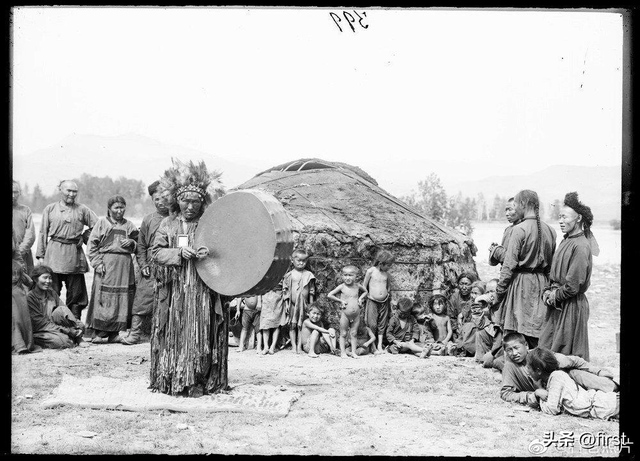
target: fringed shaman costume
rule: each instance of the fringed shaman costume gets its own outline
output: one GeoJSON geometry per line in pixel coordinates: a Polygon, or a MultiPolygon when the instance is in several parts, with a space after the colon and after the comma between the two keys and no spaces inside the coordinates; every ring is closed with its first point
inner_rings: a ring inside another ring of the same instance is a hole
{"type": "MultiPolygon", "coordinates": [[[[205,285],[198,275],[195,266],[196,259],[183,259],[178,244],[178,234],[188,235],[188,244],[192,248],[199,219],[186,220],[181,212],[169,216],[162,221],[157,231],[152,249],[153,260],[164,269],[165,281],[159,284],[157,309],[154,313],[151,343],[151,357],[150,386],[153,390],[173,395],[199,396],[218,392],[227,388],[228,318],[228,303],[205,285]]],[[[209,175],[203,162],[196,166],[191,162],[185,165],[174,159],[174,165],[161,180],[162,187],[171,190],[177,200],[184,193],[197,193],[202,199],[202,212],[211,199],[211,192],[206,190],[217,178],[217,174],[209,175]]]]}

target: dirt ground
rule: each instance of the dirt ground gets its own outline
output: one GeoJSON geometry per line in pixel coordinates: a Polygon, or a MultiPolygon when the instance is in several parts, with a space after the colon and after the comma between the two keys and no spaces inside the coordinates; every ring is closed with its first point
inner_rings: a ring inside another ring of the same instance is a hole
{"type": "MultiPolygon", "coordinates": [[[[436,357],[421,360],[414,356],[396,355],[366,356],[356,360],[326,355],[314,359],[285,350],[270,356],[258,356],[253,349],[238,354],[232,347],[229,353],[229,378],[231,388],[246,383],[286,386],[303,392],[285,418],[247,413],[188,414],[163,411],[135,412],[82,409],[63,406],[47,409],[41,404],[59,384],[65,374],[85,378],[96,375],[122,379],[147,378],[149,374],[149,343],[132,346],[110,344],[12,357],[11,452],[23,454],[244,454],[436,456],[532,456],[528,445],[536,439],[543,439],[545,432],[573,431],[576,442],[572,453],[551,447],[541,456],[617,456],[617,451],[580,451],[579,436],[584,433],[618,435],[618,422],[592,420],[563,415],[555,417],[502,401],[499,396],[501,378],[498,372],[482,368],[470,358],[436,357]],[[81,431],[95,431],[93,439],[77,435],[81,431]]],[[[615,335],[620,325],[620,264],[594,265],[591,288],[587,294],[591,305],[590,328],[591,363],[609,368],[619,377],[619,355],[616,351],[615,335]]],[[[477,260],[478,273],[484,281],[495,276],[497,269],[477,260]]]]}

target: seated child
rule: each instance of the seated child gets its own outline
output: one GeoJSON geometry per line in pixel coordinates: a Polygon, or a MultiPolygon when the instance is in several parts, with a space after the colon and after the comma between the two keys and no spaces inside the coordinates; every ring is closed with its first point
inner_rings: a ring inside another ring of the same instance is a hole
{"type": "Polygon", "coordinates": [[[435,343],[430,354],[437,355],[449,355],[453,350],[455,346],[451,341],[453,333],[450,317],[447,315],[448,307],[448,300],[444,295],[437,293],[432,296],[429,302],[430,310],[434,313],[426,315],[426,321],[431,329],[435,343]]]}
{"type": "MultiPolygon", "coordinates": [[[[527,342],[523,334],[513,332],[505,335],[503,339],[503,345],[506,357],[502,373],[502,386],[499,394],[504,401],[523,404],[534,407],[539,406],[534,392],[539,386],[527,371],[526,360],[529,352],[527,342]]],[[[573,379],[584,388],[612,392],[618,389],[618,385],[612,380],[613,375],[607,370],[596,367],[577,356],[568,356],[558,353],[553,353],[561,369],[567,370],[573,379]]]]}
{"type": "Polygon", "coordinates": [[[340,349],[342,359],[347,357],[345,344],[346,340],[347,332],[349,332],[351,348],[351,357],[357,358],[356,350],[357,344],[356,336],[360,321],[360,307],[367,295],[366,289],[361,284],[354,282],[358,273],[358,268],[352,265],[347,265],[342,270],[343,283],[331,291],[327,296],[328,299],[341,303],[340,334],[340,349]],[[336,295],[340,295],[339,299],[336,295]]]}
{"type": "Polygon", "coordinates": [[[386,350],[392,354],[405,353],[412,353],[424,359],[430,355],[431,349],[430,345],[425,346],[420,343],[416,343],[420,336],[420,331],[417,323],[412,314],[413,302],[410,298],[404,297],[399,299],[398,304],[398,308],[392,316],[387,328],[386,335],[389,345],[386,350]]]}
{"type": "Polygon", "coordinates": [[[378,340],[377,349],[376,353],[383,353],[382,344],[388,323],[390,312],[390,294],[391,278],[388,272],[395,260],[394,254],[386,250],[380,250],[376,255],[373,265],[366,272],[363,283],[364,288],[368,291],[365,309],[365,317],[367,325],[377,336],[378,340]]]}
{"type": "Polygon", "coordinates": [[[323,312],[319,306],[315,304],[310,304],[308,312],[308,318],[303,321],[301,333],[302,350],[307,353],[309,357],[317,358],[319,353],[335,353],[336,349],[336,334],[334,328],[325,329],[322,319],[323,312]]]}
{"type": "Polygon", "coordinates": [[[456,346],[456,352],[458,356],[471,356],[475,355],[476,349],[475,345],[476,339],[476,333],[481,322],[482,318],[482,308],[480,304],[476,302],[476,298],[484,293],[485,285],[482,281],[477,281],[472,283],[470,292],[471,304],[466,305],[458,316],[458,325],[461,325],[460,330],[460,338],[456,346]]]}
{"type": "Polygon", "coordinates": [[[430,327],[429,327],[427,319],[428,315],[426,308],[423,305],[415,304],[412,309],[412,314],[416,321],[418,325],[420,331],[419,342],[425,345],[435,345],[434,337],[430,327]]]}
{"type": "Polygon", "coordinates": [[[556,415],[562,412],[585,418],[589,417],[606,420],[619,417],[619,401],[620,397],[618,392],[605,392],[601,390],[586,389],[577,384],[568,373],[559,369],[559,364],[553,352],[544,348],[538,347],[529,352],[526,359],[529,375],[536,381],[541,381],[543,388],[534,390],[534,395],[538,398],[540,407],[543,413],[556,415]]]}
{"type": "MultiPolygon", "coordinates": [[[[364,319],[361,318],[358,327],[356,338],[356,355],[359,356],[373,354],[376,352],[376,336],[370,328],[366,326],[364,319]]],[[[351,346],[350,338],[346,337],[346,348],[350,350],[351,346]]],[[[352,352],[347,352],[348,356],[352,352]]]]}
{"type": "Polygon", "coordinates": [[[237,352],[243,352],[249,330],[251,330],[251,335],[257,335],[256,348],[258,353],[262,352],[262,335],[260,332],[260,315],[262,307],[262,296],[253,296],[249,297],[244,297],[239,300],[235,316],[236,320],[242,312],[242,328],[237,352]]]}

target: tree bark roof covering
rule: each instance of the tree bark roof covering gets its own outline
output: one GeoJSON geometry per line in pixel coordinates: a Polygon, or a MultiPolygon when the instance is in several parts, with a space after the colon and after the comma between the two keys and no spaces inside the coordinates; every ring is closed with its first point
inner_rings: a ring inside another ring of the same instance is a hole
{"type": "Polygon", "coordinates": [[[360,168],[339,162],[330,162],[315,158],[307,158],[276,166],[257,175],[235,189],[257,189],[269,192],[281,202],[292,219],[295,231],[304,232],[324,232],[360,238],[369,238],[379,245],[390,244],[434,246],[455,241],[461,247],[468,241],[469,247],[474,245],[467,236],[430,218],[381,189],[375,180],[360,168]]]}

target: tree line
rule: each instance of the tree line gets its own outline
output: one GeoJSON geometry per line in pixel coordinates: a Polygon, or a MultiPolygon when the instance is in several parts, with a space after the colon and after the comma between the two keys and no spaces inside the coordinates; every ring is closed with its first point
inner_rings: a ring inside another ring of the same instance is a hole
{"type": "MultiPolygon", "coordinates": [[[[115,179],[108,177],[100,177],[87,174],[83,174],[78,178],[72,178],[78,184],[78,202],[87,206],[99,216],[106,216],[107,200],[114,195],[121,195],[127,202],[127,217],[142,217],[147,214],[153,212],[155,208],[148,193],[147,186],[144,181],[122,177],[115,179]]],[[[33,213],[41,213],[46,205],[58,201],[61,197],[57,191],[50,195],[45,195],[37,183],[31,191],[28,184],[22,184],[22,195],[19,203],[29,206],[33,213]]]]}
{"type": "MultiPolygon", "coordinates": [[[[404,202],[417,208],[429,217],[447,226],[461,231],[471,237],[473,230],[472,222],[487,221],[506,221],[504,211],[510,196],[503,196],[497,195],[491,200],[487,200],[481,192],[475,198],[464,197],[460,191],[455,195],[448,196],[438,175],[432,172],[426,179],[418,182],[418,191],[406,196],[400,197],[404,202]]],[[[541,219],[546,220],[557,221],[562,204],[561,200],[557,199],[553,203],[547,204],[541,202],[540,211],[541,219]]]]}

